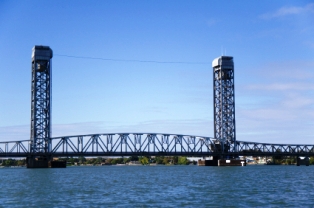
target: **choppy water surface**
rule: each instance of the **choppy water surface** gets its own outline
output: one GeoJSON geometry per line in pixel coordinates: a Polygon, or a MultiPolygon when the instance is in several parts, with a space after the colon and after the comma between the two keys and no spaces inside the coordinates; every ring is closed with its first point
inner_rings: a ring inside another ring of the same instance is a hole
{"type": "Polygon", "coordinates": [[[180,207],[259,207],[314,207],[314,166],[257,166],[235,167],[211,167],[189,166],[105,166],[101,167],[69,167],[65,169],[37,169],[15,168],[0,168],[0,207],[180,207]]]}

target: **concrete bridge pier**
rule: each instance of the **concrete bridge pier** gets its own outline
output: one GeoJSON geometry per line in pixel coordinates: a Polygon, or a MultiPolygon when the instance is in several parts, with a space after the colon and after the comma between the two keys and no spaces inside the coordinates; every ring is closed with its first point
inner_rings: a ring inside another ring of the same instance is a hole
{"type": "Polygon", "coordinates": [[[302,159],[299,157],[297,157],[297,165],[296,163],[297,166],[304,165],[309,166],[309,157],[305,157],[302,159]]]}
{"type": "Polygon", "coordinates": [[[49,158],[41,156],[39,157],[34,156],[30,156],[26,158],[26,162],[27,168],[48,168],[49,158]]]}
{"type": "Polygon", "coordinates": [[[54,161],[52,157],[48,156],[40,156],[38,157],[34,156],[30,156],[26,158],[26,162],[27,168],[66,168],[66,161],[54,161]]]}

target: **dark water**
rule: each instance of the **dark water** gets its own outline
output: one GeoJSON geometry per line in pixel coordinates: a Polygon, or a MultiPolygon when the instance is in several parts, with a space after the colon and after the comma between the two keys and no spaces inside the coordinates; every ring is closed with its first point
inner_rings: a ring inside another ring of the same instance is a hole
{"type": "Polygon", "coordinates": [[[114,166],[92,167],[69,167],[65,169],[37,169],[15,168],[0,168],[0,207],[314,207],[314,166],[263,166],[229,167],[170,166],[114,166]]]}

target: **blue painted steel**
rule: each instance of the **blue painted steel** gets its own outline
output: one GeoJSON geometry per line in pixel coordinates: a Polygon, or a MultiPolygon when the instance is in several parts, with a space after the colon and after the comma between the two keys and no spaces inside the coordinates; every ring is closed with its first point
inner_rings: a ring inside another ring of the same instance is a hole
{"type": "Polygon", "coordinates": [[[106,133],[102,134],[95,134],[57,137],[51,138],[52,150],[48,153],[38,153],[34,154],[31,150],[31,140],[16,141],[0,142],[0,157],[16,157],[39,156],[65,157],[68,156],[130,156],[134,155],[141,156],[156,156],[160,155],[169,156],[173,155],[180,156],[242,156],[246,155],[255,156],[274,156],[278,155],[285,156],[314,156],[314,145],[284,144],[275,144],[237,141],[234,143],[229,142],[224,146],[228,148],[228,152],[223,152],[219,149],[220,141],[210,137],[197,136],[191,135],[170,134],[148,133],[106,133]]]}
{"type": "MultiPolygon", "coordinates": [[[[227,56],[222,56],[215,59],[214,60],[212,65],[213,69],[213,95],[214,117],[214,137],[223,142],[235,142],[236,140],[235,112],[235,105],[234,82],[234,68],[233,57],[227,56]]],[[[221,147],[224,148],[224,146],[221,147]]]]}
{"type": "Polygon", "coordinates": [[[50,152],[51,144],[50,144],[51,120],[51,80],[52,82],[51,73],[51,65],[52,51],[49,47],[45,46],[34,46],[32,54],[32,65],[31,69],[32,73],[31,88],[31,132],[30,136],[31,142],[31,151],[34,153],[46,153],[50,152]]]}

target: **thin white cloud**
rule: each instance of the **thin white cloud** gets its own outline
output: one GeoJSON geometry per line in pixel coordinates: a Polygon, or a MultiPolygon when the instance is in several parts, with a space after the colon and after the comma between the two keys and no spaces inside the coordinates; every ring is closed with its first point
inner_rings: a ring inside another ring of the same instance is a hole
{"type": "Polygon", "coordinates": [[[313,100],[307,100],[307,98],[300,100],[290,100],[288,96],[284,101],[281,101],[273,105],[262,105],[255,109],[240,109],[236,112],[237,120],[237,140],[275,143],[289,143],[296,144],[313,143],[314,134],[313,131],[313,122],[314,118],[313,107],[303,107],[306,105],[313,104],[313,100]]]}
{"type": "Polygon", "coordinates": [[[314,85],[313,81],[314,75],[314,63],[310,61],[277,61],[279,62],[266,63],[262,66],[256,68],[253,73],[252,77],[259,77],[248,83],[242,82],[237,92],[236,103],[237,132],[237,140],[276,143],[286,143],[299,144],[306,143],[310,144],[314,142],[313,122],[314,118],[314,97],[313,99],[314,85]]]}
{"type": "Polygon", "coordinates": [[[287,113],[286,109],[280,109],[279,107],[273,106],[265,107],[261,106],[261,107],[257,109],[247,110],[243,110],[239,111],[237,115],[238,115],[246,119],[250,122],[247,123],[248,126],[252,125],[249,123],[255,120],[256,121],[263,121],[270,124],[277,120],[278,121],[291,121],[295,119],[296,119],[296,117],[294,113],[287,113]]]}
{"type": "Polygon", "coordinates": [[[18,125],[16,126],[10,126],[0,127],[0,142],[10,141],[14,141],[29,140],[30,136],[30,125],[18,125]]]}
{"type": "Polygon", "coordinates": [[[291,15],[296,15],[300,14],[305,13],[311,12],[309,13],[314,13],[314,3],[310,3],[303,7],[291,6],[286,6],[281,8],[274,12],[268,13],[267,13],[260,15],[260,18],[263,19],[271,19],[275,18],[280,17],[291,15]]]}
{"type": "Polygon", "coordinates": [[[305,41],[304,44],[305,45],[309,47],[310,48],[314,49],[314,42],[309,41],[305,41]]]}
{"type": "Polygon", "coordinates": [[[314,103],[314,99],[310,97],[308,97],[293,93],[291,93],[287,95],[284,101],[282,101],[282,106],[291,110],[299,108],[298,109],[298,111],[301,111],[301,109],[312,109],[310,108],[314,103]]]}
{"type": "MultiPolygon", "coordinates": [[[[104,131],[104,126],[106,126],[105,122],[82,122],[80,123],[58,124],[53,124],[52,127],[52,137],[64,136],[71,135],[82,135],[87,134],[104,133],[101,131],[104,131]]],[[[109,124],[107,126],[109,127],[113,124],[109,124]]]]}
{"type": "Polygon", "coordinates": [[[314,62],[312,61],[306,61],[299,60],[295,61],[281,61],[266,63],[260,66],[257,66],[256,70],[254,70],[255,76],[262,77],[264,81],[269,80],[275,81],[277,82],[278,80],[286,82],[288,80],[295,82],[295,81],[299,81],[303,83],[307,80],[311,83],[312,83],[312,79],[314,78],[314,62]]]}
{"type": "Polygon", "coordinates": [[[302,122],[302,119],[296,119],[291,121],[278,118],[274,118],[273,120],[265,119],[248,119],[242,118],[237,124],[237,140],[242,141],[252,141],[264,143],[294,144],[313,144],[314,140],[314,134],[312,130],[313,124],[306,122],[302,122]]]}
{"type": "Polygon", "coordinates": [[[212,129],[213,124],[210,120],[202,119],[175,120],[171,120],[167,119],[168,120],[152,120],[138,123],[129,125],[130,124],[121,125],[117,125],[109,130],[112,132],[132,132],[153,133],[157,133],[178,134],[194,135],[203,136],[213,136],[213,127],[212,129]]]}
{"type": "Polygon", "coordinates": [[[207,26],[211,27],[212,26],[216,24],[217,24],[218,21],[216,19],[212,18],[211,20],[210,18],[207,22],[207,26]]]}
{"type": "MultiPolygon", "coordinates": [[[[213,137],[213,125],[212,121],[204,119],[191,119],[189,120],[153,120],[131,124],[125,123],[101,122],[86,122],[78,123],[60,124],[56,124],[52,125],[52,137],[68,136],[77,135],[99,134],[104,133],[159,133],[176,134],[180,134],[202,136],[206,136],[213,137]]],[[[0,127],[0,142],[7,141],[12,141],[29,140],[30,125],[23,125],[21,126],[14,126],[0,127]]]]}
{"type": "Polygon", "coordinates": [[[274,83],[270,84],[255,84],[249,85],[245,88],[248,90],[261,90],[276,91],[280,91],[295,90],[299,91],[308,90],[314,90],[314,84],[310,83],[274,83]]]}

